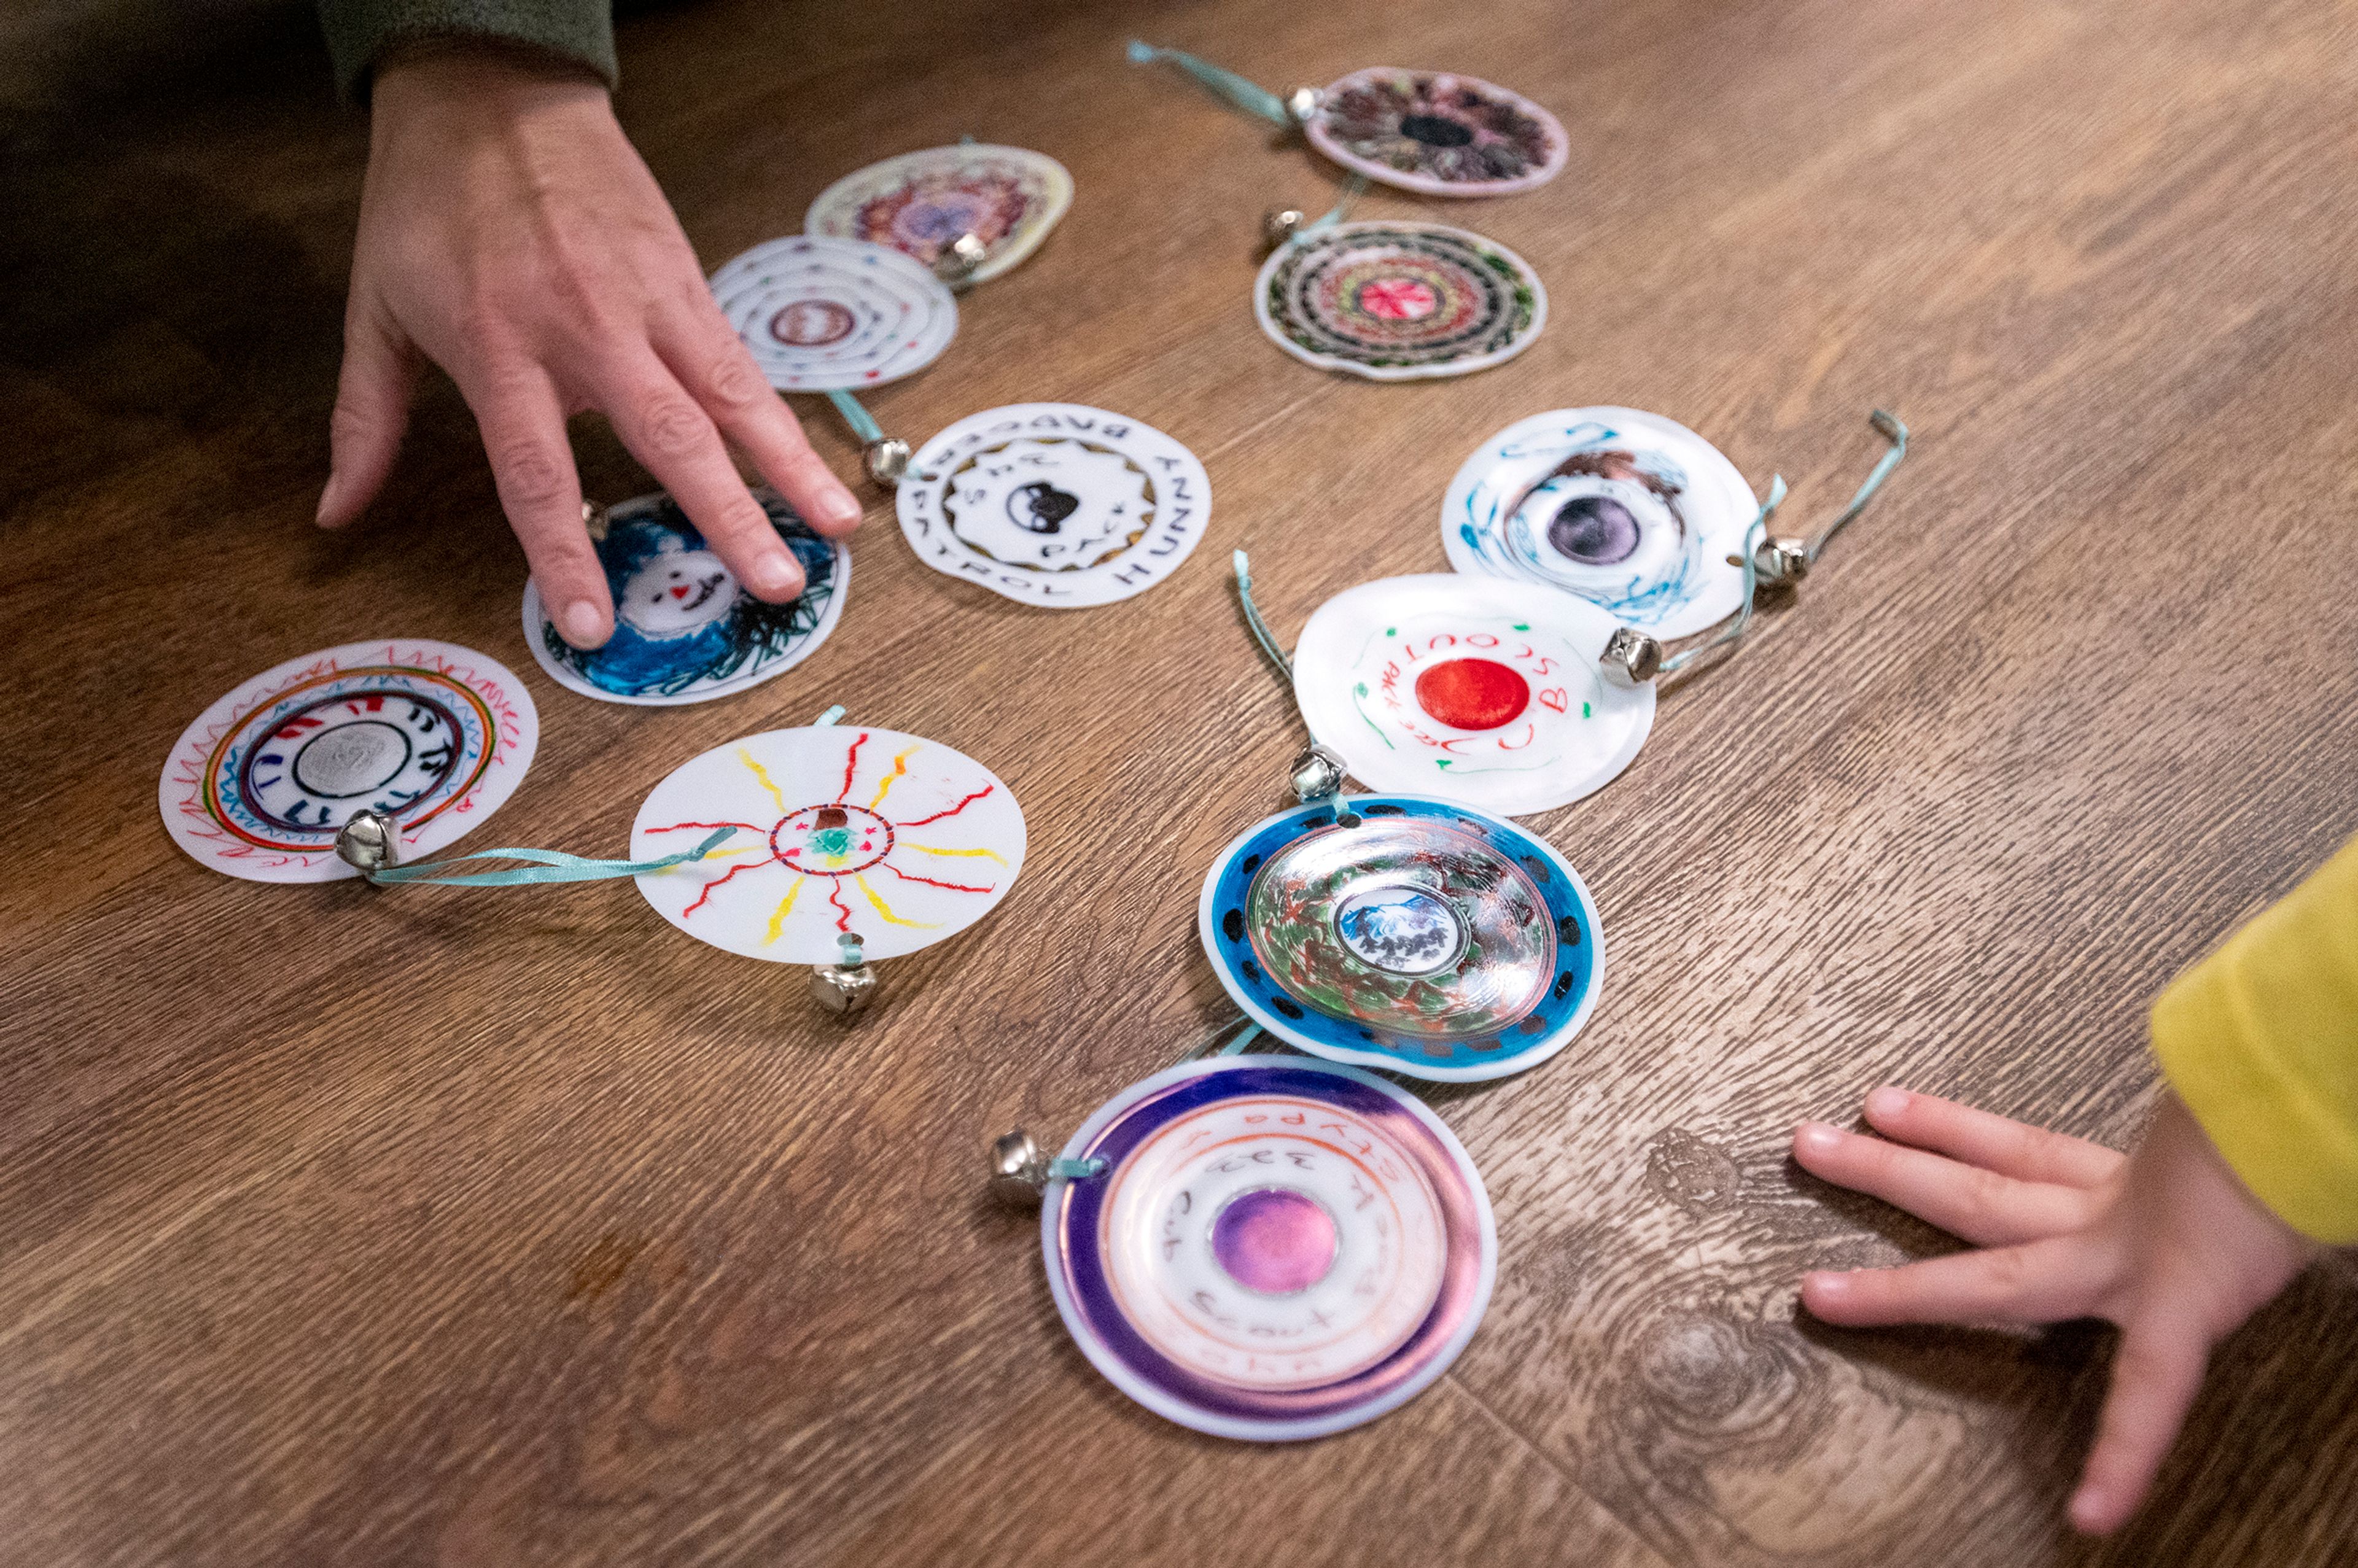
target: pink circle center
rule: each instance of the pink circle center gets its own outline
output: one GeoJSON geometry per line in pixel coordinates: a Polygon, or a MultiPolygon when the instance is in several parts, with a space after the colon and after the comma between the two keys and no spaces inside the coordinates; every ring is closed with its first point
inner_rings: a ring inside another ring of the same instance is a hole
{"type": "Polygon", "coordinates": [[[1333,1218],[1319,1203],[1299,1191],[1275,1187],[1249,1190],[1229,1200],[1215,1218],[1209,1238],[1214,1256],[1222,1270],[1244,1288],[1264,1295],[1286,1295],[1304,1290],[1324,1278],[1334,1263],[1338,1239],[1333,1218]]]}
{"type": "Polygon", "coordinates": [[[1361,287],[1356,298],[1359,307],[1369,314],[1387,320],[1418,320],[1432,314],[1438,308],[1438,296],[1430,285],[1413,278],[1390,278],[1374,280],[1361,287]]]}

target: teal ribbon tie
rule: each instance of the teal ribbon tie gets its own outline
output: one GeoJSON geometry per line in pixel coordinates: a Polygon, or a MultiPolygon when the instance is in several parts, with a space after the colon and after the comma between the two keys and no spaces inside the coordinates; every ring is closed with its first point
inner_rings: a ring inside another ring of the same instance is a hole
{"type": "Polygon", "coordinates": [[[884,438],[880,425],[848,390],[831,389],[826,395],[862,444],[874,444],[884,438]]]}
{"type": "Polygon", "coordinates": [[[1232,562],[1240,606],[1251,633],[1263,654],[1290,683],[1293,675],[1291,664],[1259,610],[1252,597],[1249,557],[1243,549],[1233,551],[1232,562]]]}
{"type": "Polygon", "coordinates": [[[383,868],[365,873],[368,881],[380,885],[408,883],[474,887],[493,887],[582,881],[636,876],[705,859],[740,829],[726,826],[714,832],[694,849],[649,860],[631,861],[590,860],[557,851],[524,848],[499,848],[418,864],[383,868]],[[521,860],[532,863],[503,871],[450,874],[451,869],[467,863],[497,860],[521,860]]]}
{"type": "Polygon", "coordinates": [[[1742,600],[1736,612],[1710,639],[1662,660],[1660,676],[1670,676],[1689,666],[1708,653],[1740,640],[1746,633],[1754,612],[1758,586],[1757,551],[1765,537],[1768,524],[1787,495],[1788,488],[1780,475],[1774,475],[1767,500],[1759,507],[1744,537],[1740,550],[1743,582],[1742,600]]]}
{"type": "Polygon", "coordinates": [[[1158,48],[1132,39],[1127,49],[1129,59],[1137,64],[1165,62],[1176,65],[1210,92],[1238,109],[1289,129],[1295,124],[1282,99],[1250,81],[1186,52],[1158,48]]]}
{"type": "Polygon", "coordinates": [[[1093,1156],[1082,1159],[1075,1159],[1060,1156],[1050,1161],[1047,1169],[1049,1178],[1071,1180],[1086,1179],[1098,1175],[1108,1167],[1108,1162],[1105,1158],[1093,1156]]]}

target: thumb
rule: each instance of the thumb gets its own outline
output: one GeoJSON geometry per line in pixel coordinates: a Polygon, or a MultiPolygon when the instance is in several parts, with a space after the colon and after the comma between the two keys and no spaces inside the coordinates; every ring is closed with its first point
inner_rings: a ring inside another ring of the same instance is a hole
{"type": "Polygon", "coordinates": [[[419,370],[416,352],[396,326],[357,298],[348,315],[337,399],[330,421],[330,474],[321,494],[316,521],[323,528],[339,528],[356,519],[377,495],[391,472],[406,427],[411,395],[419,370]]]}

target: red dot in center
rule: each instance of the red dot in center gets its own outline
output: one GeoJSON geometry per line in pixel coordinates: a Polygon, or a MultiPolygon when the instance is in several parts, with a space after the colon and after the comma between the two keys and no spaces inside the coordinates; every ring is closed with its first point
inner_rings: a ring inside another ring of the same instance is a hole
{"type": "Polygon", "coordinates": [[[1482,658],[1456,658],[1431,666],[1419,675],[1414,688],[1417,703],[1438,722],[1464,730],[1486,730],[1505,725],[1523,712],[1529,702],[1529,685],[1520,674],[1503,664],[1482,658]]]}

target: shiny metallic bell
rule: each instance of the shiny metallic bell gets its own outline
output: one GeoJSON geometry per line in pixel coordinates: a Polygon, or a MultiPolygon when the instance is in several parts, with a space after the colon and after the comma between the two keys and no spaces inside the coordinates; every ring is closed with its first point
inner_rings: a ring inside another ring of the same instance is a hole
{"type": "Polygon", "coordinates": [[[1768,585],[1797,585],[1808,575],[1812,563],[1808,544],[1800,538],[1766,539],[1755,551],[1754,563],[1757,575],[1762,583],[1768,585]]]}
{"type": "Polygon", "coordinates": [[[896,485],[908,470],[913,450],[905,440],[893,437],[885,437],[867,444],[862,452],[866,471],[874,482],[888,489],[896,485]]]}
{"type": "Polygon", "coordinates": [[[1633,687],[1653,679],[1660,673],[1663,658],[1663,645],[1654,637],[1625,626],[1617,628],[1608,638],[1599,660],[1605,675],[1617,685],[1633,687]]]}
{"type": "Polygon", "coordinates": [[[962,234],[936,254],[933,265],[936,276],[954,288],[968,285],[988,256],[988,247],[979,236],[969,232],[962,234]]]}
{"type": "Polygon", "coordinates": [[[1305,804],[1333,796],[1340,792],[1346,774],[1345,766],[1336,754],[1314,744],[1297,757],[1292,769],[1291,781],[1297,799],[1305,804]]]}
{"type": "Polygon", "coordinates": [[[1039,1202],[1041,1190],[1049,1178],[1050,1158],[1027,1131],[1018,1127],[996,1139],[991,1147],[990,1180],[993,1193],[1006,1202],[1027,1204],[1039,1202]]]}
{"type": "Polygon", "coordinates": [[[1264,213],[1262,221],[1262,235],[1266,245],[1272,249],[1283,244],[1296,234],[1307,221],[1305,213],[1300,210],[1288,208],[1272,208],[1264,213]]]}
{"type": "Polygon", "coordinates": [[[339,857],[365,875],[398,864],[398,834],[394,821],[387,814],[365,807],[354,813],[340,829],[334,845],[339,857]]]}
{"type": "Polygon", "coordinates": [[[863,1011],[873,1000],[877,985],[874,968],[865,963],[814,966],[809,985],[814,1000],[838,1016],[850,1017],[863,1011]]]}
{"type": "Polygon", "coordinates": [[[1285,104],[1288,114],[1296,125],[1305,125],[1319,111],[1323,103],[1323,92],[1315,88],[1305,86],[1296,88],[1286,96],[1285,104]]]}
{"type": "Polygon", "coordinates": [[[593,542],[603,542],[608,535],[610,524],[610,509],[584,498],[581,509],[582,521],[587,534],[593,542]]]}

